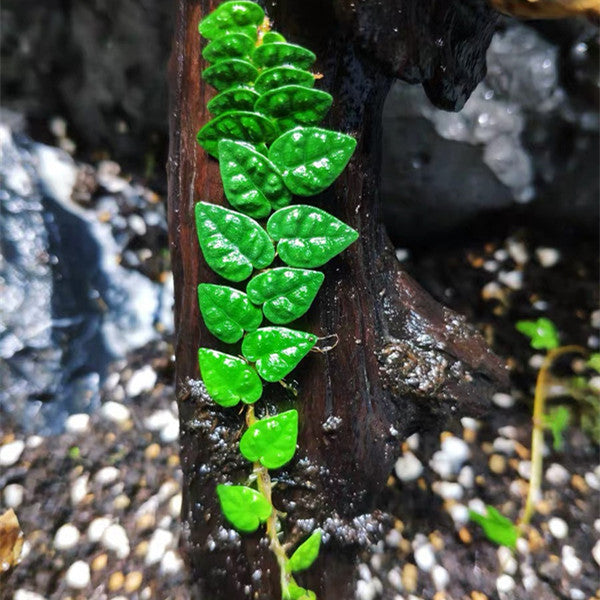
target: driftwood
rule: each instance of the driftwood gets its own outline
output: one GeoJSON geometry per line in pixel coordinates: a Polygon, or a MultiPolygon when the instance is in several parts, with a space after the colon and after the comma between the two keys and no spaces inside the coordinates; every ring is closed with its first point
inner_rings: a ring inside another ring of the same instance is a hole
{"type": "MultiPolygon", "coordinates": [[[[505,368],[461,317],[436,302],[400,268],[381,222],[378,193],[382,106],[393,77],[422,83],[433,102],[448,109],[459,109],[485,73],[485,52],[494,28],[496,16],[484,3],[466,0],[279,0],[267,13],[288,39],[311,48],[321,60],[315,67],[324,75],[320,85],[332,93],[335,102],[326,126],[357,136],[358,148],[349,166],[332,188],[310,200],[360,231],[359,240],[325,267],[325,282],[311,311],[298,328],[338,340],[333,350],[308,355],[286,386],[268,385],[264,406],[282,409],[294,404],[302,415],[298,454],[292,463],[277,473],[274,502],[286,512],[286,540],[304,538],[303,519],[312,519],[329,534],[318,562],[299,581],[315,590],[321,600],[351,599],[354,595],[353,571],[357,547],[376,526],[377,500],[399,451],[400,441],[415,431],[444,423],[450,415],[472,415],[484,411],[495,385],[505,382],[505,368]]],[[[232,409],[221,410],[209,401],[198,378],[197,349],[201,344],[226,351],[203,327],[198,311],[196,289],[198,282],[217,280],[200,255],[193,219],[193,205],[200,200],[224,204],[218,166],[195,142],[195,132],[210,118],[205,107],[214,91],[201,80],[201,41],[196,25],[217,3],[206,0],[179,0],[170,76],[171,91],[169,181],[169,229],[176,294],[175,313],[178,404],[180,408],[186,550],[193,581],[193,597],[209,600],[248,598],[277,599],[279,592],[276,566],[260,534],[240,537],[226,526],[217,505],[214,488],[219,481],[242,481],[251,469],[239,456],[236,444],[243,426],[243,415],[232,409]]]]}

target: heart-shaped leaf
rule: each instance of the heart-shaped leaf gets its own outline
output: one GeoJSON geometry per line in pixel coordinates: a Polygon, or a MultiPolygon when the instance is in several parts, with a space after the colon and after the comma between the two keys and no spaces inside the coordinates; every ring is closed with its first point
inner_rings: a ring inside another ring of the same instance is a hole
{"type": "Polygon", "coordinates": [[[266,497],[254,489],[244,486],[219,484],[217,487],[217,493],[224,515],[236,529],[245,532],[252,532],[256,530],[261,522],[265,522],[270,516],[272,511],[272,507],[266,497]]]}
{"type": "Polygon", "coordinates": [[[269,31],[264,33],[262,37],[262,43],[267,44],[277,42],[286,42],[285,37],[281,34],[275,31],[269,31]]]}
{"type": "MultiPolygon", "coordinates": [[[[306,589],[299,586],[294,582],[292,581],[288,587],[289,600],[316,600],[316,594],[311,590],[306,589]]],[[[288,600],[288,598],[285,599],[288,600]]]]}
{"type": "Polygon", "coordinates": [[[209,67],[203,71],[202,76],[207,82],[218,90],[222,91],[234,86],[251,83],[258,77],[258,71],[250,62],[240,59],[228,59],[219,62],[209,67]]]}
{"type": "Polygon", "coordinates": [[[225,343],[234,343],[242,338],[244,331],[253,331],[258,328],[262,320],[261,310],[254,306],[246,294],[230,287],[203,283],[198,286],[199,305],[205,323],[210,332],[225,343]]]}
{"type": "Polygon", "coordinates": [[[268,320],[276,324],[286,324],[302,316],[310,307],[324,279],[323,273],[317,271],[282,267],[266,271],[256,276],[247,285],[247,295],[254,304],[263,304],[263,312],[268,320]]]}
{"type": "Polygon", "coordinates": [[[264,93],[257,101],[254,108],[258,112],[263,113],[276,120],[278,127],[282,130],[290,129],[300,125],[313,125],[319,123],[324,117],[332,105],[333,99],[331,95],[321,90],[308,88],[298,85],[286,85],[264,93]]]}
{"type": "Polygon", "coordinates": [[[256,218],[266,217],[272,210],[286,206],[291,202],[291,194],[285,185],[280,173],[270,160],[246,143],[227,140],[222,140],[219,145],[219,158],[220,168],[225,194],[230,204],[239,210],[256,218]]]}
{"type": "Polygon", "coordinates": [[[315,530],[308,539],[299,546],[290,558],[288,565],[292,572],[297,572],[308,569],[316,559],[320,550],[321,538],[321,530],[315,530]]]}
{"type": "Polygon", "coordinates": [[[239,213],[216,205],[200,202],[195,206],[196,224],[199,241],[205,260],[214,271],[226,279],[233,281],[242,281],[250,276],[254,268],[262,269],[270,265],[274,258],[274,251],[272,243],[269,237],[256,221],[239,213]]]}
{"type": "Polygon", "coordinates": [[[267,224],[267,231],[274,240],[278,240],[277,251],[281,259],[287,264],[295,267],[312,268],[319,267],[346,248],[358,238],[358,232],[325,211],[308,205],[297,205],[280,209],[271,216],[267,224]]]}
{"type": "Polygon", "coordinates": [[[225,35],[216,39],[208,44],[202,52],[202,56],[208,61],[214,63],[233,58],[240,58],[245,59],[249,58],[253,51],[254,47],[254,40],[245,34],[236,32],[225,35]]]}
{"type": "Polygon", "coordinates": [[[252,112],[255,102],[259,98],[259,94],[252,89],[247,87],[240,86],[231,88],[218,94],[209,101],[207,105],[208,110],[214,115],[219,115],[228,111],[245,111],[252,112]]]}
{"type": "Polygon", "coordinates": [[[283,66],[264,70],[259,75],[254,84],[254,88],[259,94],[263,94],[268,91],[284,86],[293,84],[303,86],[307,88],[313,88],[315,81],[314,75],[311,72],[289,66],[283,66]]]}
{"type": "Polygon", "coordinates": [[[317,337],[312,334],[280,327],[266,327],[247,334],[242,343],[242,353],[250,361],[256,363],[256,368],[261,377],[268,382],[277,382],[291,372],[316,343],[317,337]]]}
{"type": "Polygon", "coordinates": [[[268,68],[285,65],[291,65],[303,69],[307,69],[315,62],[316,58],[315,54],[304,47],[283,42],[272,42],[274,43],[262,44],[256,48],[253,55],[253,62],[259,67],[264,68],[268,68]]]}
{"type": "Polygon", "coordinates": [[[210,40],[224,35],[231,32],[239,32],[244,33],[255,40],[257,36],[257,28],[262,22],[264,18],[264,12],[260,6],[253,2],[241,0],[233,0],[222,4],[215,10],[204,18],[199,24],[199,31],[202,36],[210,40]]]}
{"type": "Polygon", "coordinates": [[[283,134],[274,141],[269,150],[269,157],[282,173],[286,184],[294,195],[309,196],[319,193],[331,185],[344,169],[356,147],[356,140],[350,136],[341,133],[314,127],[298,127],[283,134]]]}
{"type": "Polygon", "coordinates": [[[240,358],[206,348],[200,348],[198,354],[200,370],[207,392],[216,403],[224,407],[236,406],[241,401],[250,405],[255,402],[262,396],[262,382],[253,368],[240,358]]]}
{"type": "Polygon", "coordinates": [[[240,441],[240,451],[245,458],[252,462],[259,462],[268,469],[278,469],[293,458],[296,448],[298,429],[298,414],[296,410],[290,410],[274,416],[261,419],[250,426],[243,435],[240,441]]]}
{"type": "Polygon", "coordinates": [[[229,111],[221,114],[204,125],[197,135],[197,141],[208,153],[218,158],[218,144],[221,139],[228,139],[246,141],[253,144],[270,143],[276,135],[275,125],[266,117],[258,113],[246,111],[229,111]]]}
{"type": "Polygon", "coordinates": [[[542,317],[534,321],[518,321],[516,325],[517,330],[531,339],[530,344],[533,349],[544,349],[549,350],[558,347],[560,343],[557,329],[553,322],[546,318],[542,317]]]}

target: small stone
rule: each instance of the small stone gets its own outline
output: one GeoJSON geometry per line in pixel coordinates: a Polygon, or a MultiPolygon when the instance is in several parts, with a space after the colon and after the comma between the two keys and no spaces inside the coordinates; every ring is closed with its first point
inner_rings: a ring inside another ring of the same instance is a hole
{"type": "Polygon", "coordinates": [[[503,437],[509,439],[516,439],[518,435],[518,431],[517,428],[511,425],[507,425],[499,428],[498,433],[503,437]]]}
{"type": "Polygon", "coordinates": [[[472,543],[472,538],[471,534],[467,528],[463,527],[459,530],[458,534],[460,541],[466,545],[468,545],[472,543]]]}
{"type": "Polygon", "coordinates": [[[376,598],[377,592],[374,582],[370,581],[366,581],[362,579],[358,579],[356,587],[356,594],[357,600],[373,600],[376,598]]]}
{"type": "Polygon", "coordinates": [[[160,445],[156,443],[152,443],[146,448],[144,453],[146,459],[151,460],[156,459],[160,454],[161,449],[160,445]]]}
{"type": "Polygon", "coordinates": [[[472,591],[470,595],[471,599],[472,600],[488,600],[488,597],[483,593],[479,591],[472,591]]]}
{"type": "Polygon", "coordinates": [[[519,462],[518,468],[517,470],[520,476],[525,480],[529,480],[531,476],[531,461],[526,461],[524,460],[519,462]]]}
{"type": "Polygon", "coordinates": [[[488,300],[495,299],[501,300],[505,297],[505,293],[501,286],[495,281],[491,281],[484,285],[481,290],[481,296],[484,300],[488,300]]]}
{"type": "Polygon", "coordinates": [[[569,592],[571,600],[585,600],[586,598],[586,594],[581,590],[577,588],[571,588],[570,592],[569,592]]]}
{"type": "Polygon", "coordinates": [[[496,583],[496,587],[499,594],[507,594],[513,591],[515,585],[515,581],[509,574],[504,574],[497,578],[496,583]]]}
{"type": "Polygon", "coordinates": [[[563,466],[557,463],[552,463],[546,471],[545,476],[546,480],[552,485],[559,487],[566,485],[568,483],[570,476],[568,470],[563,466]]]}
{"type": "Polygon", "coordinates": [[[98,517],[93,520],[89,525],[87,531],[87,537],[90,542],[95,543],[100,541],[105,531],[111,524],[111,519],[107,517],[98,517]]]}
{"type": "Polygon", "coordinates": [[[125,580],[125,577],[121,571],[113,572],[109,577],[108,581],[108,585],[109,591],[113,592],[118,590],[122,587],[125,580]]]}
{"type": "Polygon", "coordinates": [[[102,533],[101,542],[106,549],[114,552],[118,558],[124,559],[129,555],[130,551],[129,539],[125,530],[120,524],[112,524],[102,533]]]}
{"type": "Polygon", "coordinates": [[[78,560],[70,566],[65,575],[65,581],[68,587],[79,590],[85,589],[89,585],[91,578],[89,565],[85,562],[81,560],[78,560]]]}
{"type": "Polygon", "coordinates": [[[448,572],[445,568],[440,565],[435,565],[432,570],[431,575],[436,590],[440,591],[444,591],[448,585],[450,581],[450,576],[448,572]]]}
{"type": "Polygon", "coordinates": [[[414,433],[405,440],[406,444],[407,444],[408,448],[414,452],[414,451],[418,450],[420,442],[420,436],[418,433],[414,433]]]}
{"type": "Polygon", "coordinates": [[[113,503],[113,507],[116,511],[123,510],[130,506],[131,502],[130,498],[124,494],[119,494],[114,498],[113,503]]]}
{"type": "Polygon", "coordinates": [[[517,265],[523,265],[527,263],[529,259],[529,254],[526,247],[524,243],[510,238],[507,242],[507,249],[508,253],[513,260],[517,265]]]}
{"type": "Polygon", "coordinates": [[[487,509],[485,503],[479,498],[474,498],[468,501],[468,508],[472,511],[476,512],[484,516],[487,515],[487,509]]]}
{"type": "Polygon", "coordinates": [[[105,569],[108,563],[108,556],[106,553],[102,553],[94,558],[91,565],[91,569],[94,571],[101,571],[105,569]]]}
{"type": "Polygon", "coordinates": [[[129,226],[133,231],[135,233],[139,236],[145,236],[147,229],[146,224],[143,218],[137,214],[133,214],[129,216],[128,221],[129,226]]]}
{"type": "Polygon", "coordinates": [[[429,543],[427,543],[417,548],[414,552],[414,557],[417,567],[428,574],[436,563],[435,554],[432,547],[429,543]]]}
{"type": "Polygon", "coordinates": [[[160,438],[162,442],[167,443],[171,443],[177,441],[179,437],[179,422],[177,418],[173,417],[173,418],[166,427],[163,428],[160,433],[160,438]]]}
{"type": "Polygon", "coordinates": [[[174,415],[169,410],[165,409],[161,409],[154,412],[148,417],[144,419],[144,427],[150,431],[158,431],[168,426],[170,422],[174,419],[174,415]]]}
{"type": "Polygon", "coordinates": [[[592,555],[596,563],[600,566],[600,540],[598,540],[594,546],[592,550],[592,555]]]}
{"type": "Polygon", "coordinates": [[[584,478],[580,475],[576,473],[576,474],[572,475],[571,480],[571,484],[574,489],[583,494],[588,494],[589,488],[584,478]]]}
{"type": "Polygon", "coordinates": [[[25,442],[21,440],[16,440],[0,446],[0,466],[7,467],[14,466],[20,458],[25,448],[25,442]]]}
{"type": "Polygon", "coordinates": [[[396,248],[395,253],[396,257],[399,262],[403,262],[407,260],[410,256],[409,251],[408,249],[400,248],[396,248]]]}
{"type": "Polygon", "coordinates": [[[145,560],[145,564],[148,566],[159,563],[168,548],[173,542],[174,538],[173,534],[169,531],[160,528],[155,530],[150,540],[148,549],[145,560]]]}
{"type": "Polygon", "coordinates": [[[562,519],[557,517],[552,517],[548,522],[548,527],[551,534],[554,538],[559,539],[563,539],[567,537],[568,533],[568,526],[566,522],[562,519]]]}
{"type": "Polygon", "coordinates": [[[454,503],[448,510],[448,511],[456,526],[461,526],[465,524],[469,521],[469,513],[468,509],[465,505],[458,503],[454,503]]]}
{"type": "Polygon", "coordinates": [[[436,472],[442,479],[450,479],[453,475],[453,471],[452,464],[448,456],[444,453],[440,451],[436,451],[433,455],[429,463],[430,468],[436,472]]]}
{"type": "Polygon", "coordinates": [[[516,444],[515,440],[509,439],[503,437],[499,437],[494,439],[492,446],[494,451],[501,453],[508,456],[515,454],[516,448],[516,444]]]}
{"type": "Polygon", "coordinates": [[[80,538],[80,533],[78,529],[70,523],[63,525],[56,531],[53,544],[55,549],[60,550],[69,550],[76,546],[80,538]]]}
{"type": "Polygon", "coordinates": [[[94,481],[98,484],[102,486],[109,485],[113,483],[118,479],[120,472],[116,467],[112,466],[107,466],[99,470],[94,477],[94,481]]]}
{"type": "Polygon", "coordinates": [[[528,362],[528,364],[532,369],[536,370],[536,371],[540,369],[544,362],[545,358],[546,357],[542,354],[536,353],[531,356],[528,362]]]}
{"type": "Polygon", "coordinates": [[[541,266],[545,268],[549,268],[556,265],[560,259],[560,253],[557,249],[545,247],[540,247],[535,250],[536,257],[541,266]]]}
{"type": "Polygon", "coordinates": [[[582,561],[576,556],[574,548],[570,546],[566,545],[562,549],[562,564],[564,568],[571,577],[577,577],[581,574],[582,566],[582,561]]]}
{"type": "Polygon", "coordinates": [[[459,500],[463,497],[464,491],[462,487],[459,483],[450,482],[446,481],[437,481],[432,484],[432,490],[443,498],[447,500],[459,500]]]}
{"type": "Polygon", "coordinates": [[[457,480],[460,485],[467,489],[473,488],[474,482],[474,472],[472,467],[466,464],[461,470],[458,476],[457,480]]]}
{"type": "Polygon", "coordinates": [[[500,546],[497,551],[497,556],[500,567],[503,572],[513,576],[517,572],[518,566],[518,562],[514,557],[512,551],[508,547],[504,546],[500,546]]]}
{"type": "Polygon", "coordinates": [[[120,424],[126,422],[130,417],[130,410],[124,405],[120,403],[112,401],[109,401],[102,405],[100,412],[103,417],[108,420],[120,424]]]}
{"type": "Polygon", "coordinates": [[[402,573],[402,584],[406,592],[411,593],[416,589],[418,577],[418,572],[417,568],[414,564],[410,563],[406,563],[403,568],[402,573]]]}
{"type": "Polygon", "coordinates": [[[505,409],[512,408],[514,405],[515,401],[514,397],[509,394],[505,393],[498,392],[493,395],[492,400],[495,405],[501,408],[505,409]]]}
{"type": "Polygon", "coordinates": [[[157,373],[150,365],[146,365],[141,369],[133,373],[126,386],[126,392],[129,397],[136,397],[153,389],[157,380],[157,373]]]}
{"type": "Polygon", "coordinates": [[[469,447],[463,440],[455,436],[451,435],[444,438],[441,444],[441,451],[447,456],[451,463],[455,473],[458,473],[464,462],[470,458],[471,454],[469,447]]]}
{"type": "Polygon", "coordinates": [[[76,506],[87,496],[88,492],[88,488],[89,474],[85,473],[77,478],[71,485],[70,494],[71,503],[76,506]]]}
{"type": "Polygon", "coordinates": [[[593,472],[587,472],[584,477],[585,481],[589,487],[597,491],[600,490],[600,478],[593,472]]]}
{"type": "Polygon", "coordinates": [[[133,571],[127,575],[125,579],[124,591],[127,593],[132,593],[139,589],[142,583],[143,579],[143,574],[139,571],[133,571]]]}
{"type": "Polygon", "coordinates": [[[173,550],[170,550],[165,553],[160,563],[160,567],[159,572],[166,575],[174,574],[180,572],[183,568],[183,561],[179,555],[173,550]]]}
{"type": "Polygon", "coordinates": [[[491,454],[489,461],[489,467],[492,472],[496,474],[503,474],[506,470],[506,460],[504,456],[497,454],[491,454]]]}
{"type": "Polygon", "coordinates": [[[12,600],[46,600],[44,596],[28,590],[23,589],[15,590],[12,600]]]}
{"type": "Polygon", "coordinates": [[[35,449],[39,447],[40,447],[44,440],[44,438],[40,436],[36,435],[32,435],[27,438],[26,443],[26,447],[30,449],[35,449]]]}
{"type": "Polygon", "coordinates": [[[83,413],[80,413],[71,415],[66,419],[65,424],[65,428],[67,432],[74,434],[80,434],[85,432],[88,430],[90,421],[90,415],[83,413]]]}
{"type": "Polygon", "coordinates": [[[3,497],[4,503],[7,508],[18,508],[22,504],[25,490],[23,486],[19,484],[9,484],[4,488],[3,493],[3,497]]]}
{"type": "Polygon", "coordinates": [[[169,512],[172,517],[176,519],[180,517],[181,513],[182,501],[182,494],[180,493],[172,497],[169,503],[169,512]]]}
{"type": "Polygon", "coordinates": [[[404,482],[408,482],[416,480],[423,472],[423,465],[415,455],[411,452],[405,452],[396,462],[394,467],[397,477],[404,482]]]}
{"type": "Polygon", "coordinates": [[[401,573],[398,567],[394,567],[387,573],[387,578],[392,587],[398,591],[403,591],[402,578],[401,573]]]}

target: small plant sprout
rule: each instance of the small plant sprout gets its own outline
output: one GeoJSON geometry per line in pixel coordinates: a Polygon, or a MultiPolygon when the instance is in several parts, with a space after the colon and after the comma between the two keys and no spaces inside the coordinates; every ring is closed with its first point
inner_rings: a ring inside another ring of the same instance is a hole
{"type": "Polygon", "coordinates": [[[469,514],[470,520],[481,526],[488,540],[499,545],[515,548],[517,540],[519,536],[519,529],[511,520],[504,516],[496,509],[493,506],[487,505],[485,516],[473,510],[469,510],[469,514]]]}
{"type": "Polygon", "coordinates": [[[281,513],[272,503],[273,485],[269,470],[281,468],[295,457],[300,415],[295,409],[257,419],[254,406],[262,397],[264,386],[277,382],[288,388],[283,378],[289,375],[314,347],[319,339],[314,334],[285,326],[307,313],[325,277],[317,270],[358,238],[358,232],[327,212],[307,204],[291,205],[294,196],[309,197],[323,192],[342,173],[356,148],[356,140],[347,134],[317,127],[334,102],[331,94],[313,87],[318,76],[309,71],[317,57],[309,49],[287,42],[282,35],[271,30],[271,24],[260,5],[246,0],[226,1],[199,23],[199,33],[209,41],[201,55],[212,64],[203,71],[203,78],[219,92],[206,106],[213,116],[196,134],[199,145],[218,160],[224,194],[232,209],[204,201],[196,203],[195,214],[199,245],[206,263],[216,274],[233,285],[199,283],[198,296],[200,311],[208,332],[225,344],[240,344],[232,355],[203,346],[198,353],[200,372],[211,400],[222,407],[246,406],[246,430],[240,438],[239,451],[253,466],[252,474],[241,485],[219,484],[216,491],[225,519],[240,532],[254,532],[263,524],[279,568],[282,600],[317,600],[314,592],[298,586],[293,574],[309,568],[318,557],[322,531],[315,530],[288,558],[281,513]]]}

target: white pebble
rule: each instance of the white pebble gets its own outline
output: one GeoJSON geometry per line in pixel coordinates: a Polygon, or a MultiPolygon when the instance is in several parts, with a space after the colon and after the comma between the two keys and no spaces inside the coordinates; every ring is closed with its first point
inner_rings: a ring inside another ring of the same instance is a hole
{"type": "Polygon", "coordinates": [[[458,483],[451,482],[445,481],[437,481],[432,484],[432,490],[437,494],[443,498],[447,500],[460,500],[463,496],[464,492],[462,486],[458,483]]]}
{"type": "Polygon", "coordinates": [[[431,576],[435,587],[437,591],[444,591],[448,585],[450,581],[450,576],[447,570],[443,566],[439,565],[435,565],[432,570],[431,576]]]}
{"type": "Polygon", "coordinates": [[[387,545],[393,548],[398,547],[403,539],[401,533],[396,529],[391,529],[386,536],[385,540],[387,545]]]}
{"type": "Polygon", "coordinates": [[[47,600],[44,596],[28,590],[23,589],[15,590],[12,600],[47,600]]]}
{"type": "Polygon", "coordinates": [[[116,387],[120,380],[120,373],[118,372],[113,372],[107,377],[104,383],[104,389],[108,391],[112,390],[116,387]]]}
{"type": "Polygon", "coordinates": [[[505,261],[509,256],[508,252],[503,249],[499,249],[494,252],[494,258],[499,261],[505,261]]]}
{"type": "Polygon", "coordinates": [[[414,552],[414,558],[417,565],[423,572],[429,573],[433,567],[436,563],[435,555],[431,544],[427,543],[417,548],[414,552]]]}
{"type": "Polygon", "coordinates": [[[3,496],[4,504],[9,508],[17,508],[22,504],[24,496],[24,487],[19,484],[9,484],[4,488],[3,492],[3,496]]]}
{"type": "Polygon", "coordinates": [[[161,430],[166,427],[171,423],[175,416],[169,410],[165,409],[161,409],[154,412],[148,417],[144,420],[144,424],[145,428],[151,431],[157,431],[161,430]]]}
{"type": "Polygon", "coordinates": [[[554,538],[559,539],[564,539],[568,534],[568,526],[566,522],[562,519],[557,517],[552,517],[548,522],[549,531],[554,538]]]}
{"type": "Polygon", "coordinates": [[[169,547],[173,542],[174,538],[173,534],[169,531],[159,528],[155,530],[150,539],[145,559],[146,566],[150,566],[159,563],[169,547]]]}
{"type": "Polygon", "coordinates": [[[165,443],[171,443],[178,440],[179,436],[179,422],[177,418],[173,416],[172,420],[161,430],[160,435],[160,439],[165,443]]]}
{"type": "Polygon", "coordinates": [[[405,452],[396,462],[394,467],[396,475],[401,481],[406,482],[415,480],[423,473],[423,465],[415,455],[411,452],[405,452]]]}
{"type": "Polygon", "coordinates": [[[581,590],[577,588],[571,588],[570,592],[570,599],[573,600],[584,600],[587,598],[586,597],[585,593],[581,590]]]}
{"type": "Polygon", "coordinates": [[[504,454],[510,456],[514,454],[516,449],[516,442],[512,439],[508,439],[504,437],[499,437],[494,439],[493,444],[493,449],[495,452],[504,454]]]}
{"type": "Polygon", "coordinates": [[[129,227],[138,235],[143,237],[146,233],[147,229],[146,224],[143,218],[137,214],[133,214],[129,216],[128,221],[129,227]]]}
{"type": "Polygon", "coordinates": [[[587,472],[584,477],[585,481],[589,487],[597,491],[600,490],[600,478],[593,472],[587,472]]]}
{"type": "Polygon", "coordinates": [[[464,462],[470,458],[471,454],[470,450],[466,442],[455,436],[449,436],[444,438],[441,444],[441,450],[449,459],[452,465],[454,472],[458,473],[464,462]]]}
{"type": "Polygon", "coordinates": [[[16,440],[0,447],[0,466],[7,467],[13,466],[19,459],[24,451],[25,445],[24,441],[20,440],[16,440]]]}
{"type": "Polygon", "coordinates": [[[506,409],[513,407],[515,400],[513,396],[509,394],[505,393],[498,392],[493,395],[492,400],[495,405],[501,408],[506,409]]]}
{"type": "Polygon", "coordinates": [[[172,497],[169,503],[169,511],[170,515],[174,518],[179,518],[181,514],[182,501],[182,497],[181,492],[172,497]]]}
{"type": "Polygon", "coordinates": [[[474,482],[474,472],[472,467],[466,464],[461,470],[458,476],[457,480],[460,485],[467,489],[473,488],[474,482]]]}
{"type": "Polygon", "coordinates": [[[89,474],[85,473],[76,479],[71,486],[70,495],[71,503],[75,506],[79,504],[85,497],[88,493],[88,488],[89,474]]]}
{"type": "MultiPolygon", "coordinates": [[[[517,540],[516,544],[516,548],[519,553],[520,554],[524,556],[528,555],[530,553],[530,549],[528,541],[524,538],[520,536],[517,540]]],[[[523,564],[521,568],[523,569],[523,564]]]]}
{"type": "Polygon", "coordinates": [[[497,556],[500,567],[503,572],[510,575],[513,575],[517,572],[518,566],[517,560],[514,557],[512,552],[509,547],[504,546],[500,546],[497,551],[497,556]]]}
{"type": "Polygon", "coordinates": [[[565,467],[558,463],[552,463],[546,471],[545,476],[546,480],[552,485],[557,486],[563,486],[569,481],[570,477],[568,470],[565,467]]]}
{"type": "Polygon", "coordinates": [[[532,471],[531,461],[522,460],[519,463],[517,470],[520,476],[524,479],[529,480],[531,476],[531,469],[532,471]]]}
{"type": "Polygon", "coordinates": [[[509,272],[503,271],[498,272],[498,280],[503,284],[509,288],[516,291],[521,289],[523,284],[523,272],[514,270],[509,272]]]}
{"type": "Polygon", "coordinates": [[[429,463],[430,468],[436,472],[442,479],[450,479],[453,475],[453,469],[452,464],[449,457],[444,453],[440,451],[436,451],[433,455],[429,463]]]}
{"type": "Polygon", "coordinates": [[[498,270],[499,266],[500,266],[498,262],[493,260],[488,260],[483,263],[483,269],[488,272],[494,272],[498,270]]]}
{"type": "Polygon", "coordinates": [[[600,519],[596,519],[594,522],[594,528],[599,534],[600,532],[600,519]]]}
{"type": "Polygon", "coordinates": [[[487,515],[487,509],[485,503],[479,498],[474,498],[468,501],[468,507],[470,510],[482,515],[485,516],[487,515]]]}
{"type": "Polygon", "coordinates": [[[128,408],[124,405],[120,403],[112,401],[109,401],[102,405],[100,412],[103,417],[108,420],[117,423],[122,423],[126,421],[130,418],[130,412],[128,408]]]}
{"type": "Polygon", "coordinates": [[[592,550],[592,555],[596,563],[600,566],[600,540],[598,540],[594,546],[592,550]]]}
{"type": "Polygon", "coordinates": [[[528,262],[529,258],[529,254],[526,247],[524,243],[516,240],[509,239],[507,242],[507,249],[510,256],[514,261],[517,265],[522,265],[528,262]]]}
{"type": "Polygon", "coordinates": [[[460,420],[462,427],[469,430],[478,431],[481,425],[480,421],[471,417],[462,417],[460,420]]]}
{"type": "Polygon", "coordinates": [[[94,481],[98,484],[102,486],[109,485],[113,483],[118,479],[120,472],[116,467],[112,466],[107,466],[99,470],[94,477],[94,481]]]}
{"type": "Polygon", "coordinates": [[[87,537],[90,542],[95,543],[99,542],[107,528],[111,525],[112,521],[109,517],[98,517],[93,520],[89,525],[87,531],[87,537]]]}
{"type": "Polygon", "coordinates": [[[67,586],[73,589],[81,590],[85,588],[89,585],[91,579],[89,566],[86,562],[79,560],[72,564],[69,568],[66,573],[65,579],[67,586]]]}
{"type": "Polygon", "coordinates": [[[511,425],[507,425],[505,426],[498,428],[498,432],[502,437],[510,439],[516,439],[518,434],[517,428],[511,425]]]}
{"type": "Polygon", "coordinates": [[[160,563],[160,573],[165,575],[179,573],[183,568],[183,562],[180,556],[176,552],[172,550],[168,550],[164,555],[160,563]]]}
{"type": "Polygon", "coordinates": [[[409,251],[406,249],[401,248],[397,248],[395,251],[396,259],[400,262],[406,261],[409,257],[409,251]]]}
{"type": "Polygon", "coordinates": [[[546,357],[542,354],[536,353],[531,356],[528,362],[528,364],[531,368],[535,370],[539,370],[544,362],[545,358],[546,357]]]}
{"type": "Polygon", "coordinates": [[[401,573],[398,567],[393,567],[388,573],[387,578],[389,582],[393,588],[399,591],[403,591],[402,577],[401,573]]]}
{"type": "Polygon", "coordinates": [[[374,600],[377,594],[377,590],[375,585],[373,581],[367,581],[360,579],[357,581],[356,592],[357,600],[374,600]]]}
{"type": "Polygon", "coordinates": [[[539,580],[535,572],[531,567],[527,566],[527,569],[521,569],[522,573],[522,577],[521,582],[526,591],[531,592],[539,585],[539,580]]]}
{"type": "Polygon", "coordinates": [[[66,419],[65,423],[65,427],[66,431],[70,433],[77,434],[83,433],[88,430],[90,421],[90,415],[83,413],[80,413],[71,415],[66,419]]]}
{"type": "Polygon", "coordinates": [[[126,531],[121,525],[116,524],[112,524],[108,527],[107,527],[102,535],[101,540],[102,545],[108,550],[113,551],[117,557],[122,559],[127,557],[130,552],[130,546],[128,537],[126,531]]]}
{"type": "Polygon", "coordinates": [[[145,392],[147,392],[153,389],[157,380],[157,373],[150,365],[146,365],[141,369],[133,373],[126,386],[127,395],[131,397],[136,397],[145,392]]]}
{"type": "Polygon", "coordinates": [[[507,594],[513,591],[515,585],[515,581],[509,574],[504,574],[497,578],[496,583],[496,587],[499,594],[507,594]]]}
{"type": "Polygon", "coordinates": [[[448,510],[449,513],[454,522],[457,527],[461,526],[465,524],[469,521],[469,514],[468,509],[464,504],[456,503],[451,506],[448,510]]]}
{"type": "Polygon", "coordinates": [[[418,450],[420,442],[420,436],[418,433],[414,433],[406,439],[406,443],[408,446],[410,450],[414,451],[418,450]]]}
{"type": "Polygon", "coordinates": [[[76,527],[71,524],[64,524],[56,532],[53,544],[55,549],[60,550],[69,550],[76,546],[80,538],[80,533],[76,527]]]}
{"type": "Polygon", "coordinates": [[[575,555],[575,551],[573,547],[566,545],[562,549],[562,564],[564,568],[571,577],[576,577],[580,575],[582,568],[582,561],[575,555]]]}
{"type": "Polygon", "coordinates": [[[544,247],[536,248],[535,254],[538,261],[542,267],[547,268],[551,267],[557,264],[560,258],[560,253],[557,249],[544,247]]]}
{"type": "Polygon", "coordinates": [[[43,443],[44,439],[43,437],[36,435],[32,435],[27,438],[26,443],[26,447],[31,449],[35,449],[37,448],[43,443]]]}

